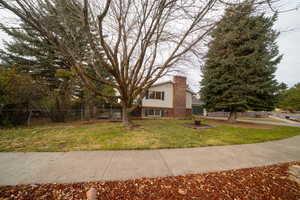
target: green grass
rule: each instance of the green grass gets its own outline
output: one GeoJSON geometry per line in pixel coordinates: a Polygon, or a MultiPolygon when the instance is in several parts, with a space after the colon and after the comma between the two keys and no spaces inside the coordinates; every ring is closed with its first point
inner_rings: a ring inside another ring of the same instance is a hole
{"type": "Polygon", "coordinates": [[[5,129],[0,129],[0,151],[4,152],[13,151],[19,152],[42,151],[67,151],[90,150],[108,150],[131,149],[149,149],[172,148],[181,148],[239,144],[264,142],[265,141],[276,140],[294,136],[300,134],[300,128],[276,126],[252,125],[255,128],[244,128],[222,122],[222,124],[212,120],[206,120],[205,123],[215,125],[215,128],[203,130],[197,130],[183,126],[182,124],[193,121],[175,120],[139,120],[134,122],[138,127],[131,129],[123,127],[118,123],[108,122],[96,122],[92,124],[88,124],[72,123],[24,128],[24,127],[5,129]]]}

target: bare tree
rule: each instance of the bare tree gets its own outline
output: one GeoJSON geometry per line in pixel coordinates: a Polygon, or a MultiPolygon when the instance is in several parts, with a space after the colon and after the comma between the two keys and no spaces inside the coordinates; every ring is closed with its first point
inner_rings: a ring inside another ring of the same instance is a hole
{"type": "Polygon", "coordinates": [[[107,59],[109,64],[105,66],[107,71],[111,72],[116,79],[112,86],[118,90],[123,108],[123,122],[126,126],[129,122],[128,115],[140,102],[151,85],[170,71],[175,70],[177,65],[188,58],[191,54],[197,52],[196,44],[199,44],[213,27],[213,24],[206,18],[208,14],[216,4],[217,0],[211,0],[202,2],[186,0],[185,1],[167,0],[158,1],[150,0],[141,1],[137,0],[121,1],[123,0],[112,1],[108,0],[105,5],[88,4],[88,0],[85,0],[85,7],[89,8],[93,23],[97,22],[97,28],[99,35],[101,46],[104,50],[107,59]],[[99,9],[102,12],[92,12],[99,9]]]}
{"type": "Polygon", "coordinates": [[[95,84],[100,83],[108,85],[115,89],[122,105],[123,125],[130,125],[129,113],[133,111],[139,104],[149,88],[160,78],[174,70],[180,65],[184,65],[193,56],[201,55],[199,46],[203,44],[208,33],[213,29],[220,14],[225,2],[218,0],[110,0],[103,1],[91,0],[55,0],[16,0],[15,3],[10,3],[5,0],[0,0],[0,5],[9,10],[25,21],[33,28],[38,31],[62,54],[69,60],[77,74],[88,88],[109,101],[112,97],[96,90],[95,84]],[[69,9],[56,9],[53,5],[61,1],[69,1],[70,5],[82,3],[82,15],[74,15],[71,19],[65,16],[69,9]],[[45,21],[41,20],[45,14],[50,12],[60,16],[64,23],[45,21]],[[87,34],[88,45],[83,52],[80,41],[76,41],[78,34],[87,34]],[[82,27],[74,27],[72,20],[82,21],[82,27]],[[104,70],[114,78],[109,79],[101,74],[100,70],[104,70]],[[55,31],[58,28],[65,31],[65,36],[57,35],[55,31]]]}

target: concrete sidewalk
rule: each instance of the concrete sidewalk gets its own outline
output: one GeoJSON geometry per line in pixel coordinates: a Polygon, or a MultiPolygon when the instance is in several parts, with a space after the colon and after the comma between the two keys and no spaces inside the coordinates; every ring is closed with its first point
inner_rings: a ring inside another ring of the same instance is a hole
{"type": "Polygon", "coordinates": [[[109,180],[121,180],[145,177],[153,177],[179,175],[193,173],[199,173],[224,170],[253,167],[300,160],[300,135],[292,138],[271,142],[252,144],[226,146],[183,149],[150,150],[124,151],[89,151],[67,152],[55,152],[9,153],[0,153],[0,185],[10,185],[34,183],[64,183],[90,181],[109,180]]]}

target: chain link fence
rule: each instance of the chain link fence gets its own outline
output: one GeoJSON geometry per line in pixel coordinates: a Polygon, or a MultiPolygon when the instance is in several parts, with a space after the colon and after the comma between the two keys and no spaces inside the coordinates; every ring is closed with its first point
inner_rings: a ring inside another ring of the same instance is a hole
{"type": "Polygon", "coordinates": [[[28,126],[36,124],[41,124],[53,122],[64,122],[81,120],[94,119],[120,119],[122,115],[121,114],[121,108],[116,107],[104,108],[92,107],[94,108],[82,108],[76,109],[58,110],[36,109],[0,109],[0,126],[8,126],[13,125],[11,126],[22,125],[28,125],[28,126]]]}

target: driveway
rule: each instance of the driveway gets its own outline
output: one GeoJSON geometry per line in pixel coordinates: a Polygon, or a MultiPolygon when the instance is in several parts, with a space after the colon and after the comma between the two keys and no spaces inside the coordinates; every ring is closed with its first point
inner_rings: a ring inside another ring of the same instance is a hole
{"type": "MultiPolygon", "coordinates": [[[[258,124],[264,124],[271,125],[282,126],[299,127],[300,127],[300,123],[288,120],[282,120],[282,122],[263,121],[253,120],[247,120],[237,119],[238,122],[244,122],[258,124]]],[[[223,120],[227,120],[227,118],[221,117],[203,117],[209,119],[223,120]]]]}
{"type": "Polygon", "coordinates": [[[247,120],[238,120],[236,121],[243,122],[251,123],[260,124],[267,124],[271,125],[284,126],[296,127],[300,127],[300,123],[295,123],[297,122],[293,123],[283,122],[279,122],[263,121],[247,120]]]}
{"type": "Polygon", "coordinates": [[[262,143],[227,146],[205,147],[182,149],[148,150],[124,151],[89,151],[67,152],[34,152],[22,153],[18,152],[0,153],[0,185],[9,185],[39,183],[63,183],[93,181],[108,180],[122,180],[146,177],[154,177],[180,175],[194,173],[200,173],[260,166],[300,160],[300,136],[277,141],[262,143]]]}

